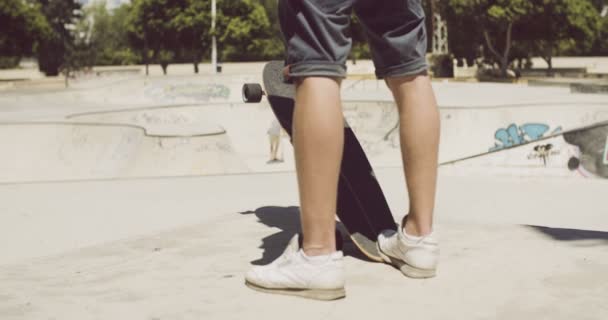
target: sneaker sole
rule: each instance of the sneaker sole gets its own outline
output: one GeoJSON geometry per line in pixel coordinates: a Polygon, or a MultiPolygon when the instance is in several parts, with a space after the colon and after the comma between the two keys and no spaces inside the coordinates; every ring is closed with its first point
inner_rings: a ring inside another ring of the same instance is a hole
{"type": "Polygon", "coordinates": [[[421,279],[427,278],[431,278],[436,276],[436,269],[423,269],[414,267],[406,263],[405,261],[389,256],[383,252],[378,243],[378,252],[385,262],[390,264],[401,271],[404,275],[410,278],[421,279]]]}
{"type": "Polygon", "coordinates": [[[350,235],[351,240],[360,251],[362,253],[369,259],[375,262],[385,262],[380,254],[378,244],[376,241],[373,241],[363,235],[358,233],[355,233],[350,235]]]}
{"type": "Polygon", "coordinates": [[[346,296],[344,288],[338,289],[275,289],[265,288],[257,285],[248,281],[245,281],[246,286],[254,290],[261,292],[273,294],[277,294],[302,297],[309,299],[326,301],[330,301],[344,298],[346,296]]]}

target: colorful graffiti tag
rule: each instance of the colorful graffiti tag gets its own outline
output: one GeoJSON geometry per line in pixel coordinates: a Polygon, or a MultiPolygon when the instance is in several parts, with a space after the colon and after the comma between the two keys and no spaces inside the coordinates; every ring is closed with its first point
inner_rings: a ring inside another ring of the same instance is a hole
{"type": "MultiPolygon", "coordinates": [[[[513,124],[510,125],[506,128],[501,128],[496,131],[494,136],[497,141],[494,146],[489,149],[489,151],[495,151],[534,141],[543,138],[550,129],[549,125],[537,123],[528,123],[520,126],[513,124]]],[[[553,130],[551,134],[555,134],[562,131],[562,127],[558,127],[553,130]]]]}
{"type": "Polygon", "coordinates": [[[157,83],[159,84],[154,84],[145,89],[146,95],[164,101],[172,101],[180,99],[186,99],[206,102],[215,99],[228,99],[230,95],[230,88],[224,85],[220,84],[190,83],[181,83],[173,84],[157,83]]]}

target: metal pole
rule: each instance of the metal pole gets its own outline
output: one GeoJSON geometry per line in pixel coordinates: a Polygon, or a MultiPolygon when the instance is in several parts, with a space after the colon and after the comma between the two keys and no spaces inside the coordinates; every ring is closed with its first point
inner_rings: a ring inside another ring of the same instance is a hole
{"type": "Polygon", "coordinates": [[[216,29],[216,0],[212,0],[212,6],[211,10],[212,18],[212,26],[211,28],[213,33],[212,40],[212,73],[217,73],[217,47],[215,31],[216,29]]]}

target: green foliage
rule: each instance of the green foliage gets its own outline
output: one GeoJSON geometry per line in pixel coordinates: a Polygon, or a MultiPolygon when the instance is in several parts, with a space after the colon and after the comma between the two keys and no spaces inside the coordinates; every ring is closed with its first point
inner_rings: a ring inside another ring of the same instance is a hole
{"type": "Polygon", "coordinates": [[[181,58],[194,63],[196,73],[198,73],[198,63],[202,60],[206,53],[210,51],[211,41],[211,5],[210,1],[194,0],[189,0],[185,8],[178,13],[171,22],[179,40],[180,47],[179,51],[181,58]]]}
{"type": "Polygon", "coordinates": [[[134,0],[127,19],[127,25],[128,37],[133,48],[140,52],[143,57],[144,62],[148,62],[148,53],[151,49],[154,58],[158,58],[161,50],[177,50],[178,40],[172,19],[180,13],[186,7],[188,0],[134,0]]]}
{"type": "Polygon", "coordinates": [[[51,32],[49,24],[41,12],[39,4],[17,0],[0,0],[0,34],[0,56],[3,60],[0,64],[0,68],[10,68],[16,66],[22,56],[33,54],[36,50],[38,41],[48,36],[51,32]]]}
{"type": "Polygon", "coordinates": [[[20,57],[14,56],[0,56],[0,69],[9,69],[14,68],[18,66],[20,61],[20,57]]]}
{"type": "Polygon", "coordinates": [[[601,21],[601,25],[600,29],[595,46],[595,53],[608,56],[608,17],[604,17],[601,21]]]}
{"type": "Polygon", "coordinates": [[[371,54],[367,41],[364,28],[356,15],[351,16],[351,35],[353,42],[352,48],[351,50],[350,57],[356,64],[356,60],[363,59],[367,59],[371,58],[371,54]]]}
{"type": "Polygon", "coordinates": [[[162,68],[165,75],[167,74],[167,69],[169,65],[173,60],[175,56],[175,54],[169,50],[161,49],[157,56],[162,68]]]}
{"type": "Polygon", "coordinates": [[[477,14],[481,14],[481,9],[476,7],[472,7],[473,1],[465,2],[463,0],[461,4],[452,6],[453,1],[446,1],[444,2],[437,2],[438,8],[443,18],[447,20],[448,30],[449,35],[448,40],[448,45],[451,52],[457,59],[467,61],[468,65],[473,65],[475,59],[480,56],[480,47],[483,46],[483,36],[479,29],[479,25],[475,17],[477,14]],[[477,13],[472,9],[478,9],[477,13]],[[469,11],[464,9],[470,8],[469,11]]]}
{"type": "Polygon", "coordinates": [[[122,48],[114,51],[108,50],[104,50],[101,55],[99,55],[96,61],[95,65],[129,65],[136,64],[140,63],[141,59],[140,55],[139,55],[130,48],[122,48]]]}
{"type": "Polygon", "coordinates": [[[589,0],[531,0],[534,9],[524,20],[525,29],[520,31],[522,40],[529,42],[534,54],[539,55],[549,62],[554,54],[564,54],[579,55],[590,51],[596,41],[601,24],[599,12],[589,0]]]}
{"type": "Polygon", "coordinates": [[[598,8],[600,0],[448,0],[441,3],[440,7],[443,15],[448,21],[448,28],[450,32],[449,46],[456,58],[471,60],[475,57],[483,56],[490,64],[498,64],[504,72],[514,59],[522,61],[533,55],[540,55],[549,61],[554,54],[584,54],[599,46],[597,41],[601,25],[598,8]]]}
{"type": "MultiPolygon", "coordinates": [[[[142,57],[143,62],[147,64],[151,59],[162,64],[167,64],[176,60],[181,61],[192,61],[195,65],[195,71],[198,71],[198,64],[210,50],[210,45],[212,33],[211,22],[211,0],[133,0],[131,9],[126,20],[127,37],[132,48],[138,52],[142,57]],[[167,59],[167,53],[171,53],[171,59],[167,59]]],[[[218,0],[218,26],[221,20],[221,13],[218,0]]]]}
{"type": "Polygon", "coordinates": [[[50,35],[39,41],[39,47],[37,51],[40,70],[46,74],[52,76],[58,74],[61,67],[68,61],[67,59],[72,55],[68,50],[74,46],[75,39],[74,35],[68,28],[74,25],[80,16],[80,4],[75,0],[36,0],[39,4],[42,12],[50,26],[51,31],[50,35]]]}
{"type": "Polygon", "coordinates": [[[141,58],[130,47],[127,31],[129,25],[127,25],[130,6],[124,5],[109,12],[104,1],[100,1],[84,9],[85,16],[78,27],[78,31],[85,34],[89,45],[92,48],[91,53],[95,65],[122,65],[138,63],[141,58]]]}
{"type": "MultiPolygon", "coordinates": [[[[175,62],[192,62],[198,71],[198,63],[210,57],[212,35],[217,35],[220,60],[225,61],[245,61],[279,59],[284,56],[284,47],[280,33],[277,0],[217,0],[217,24],[215,32],[211,26],[211,0],[133,0],[128,4],[108,12],[104,3],[93,4],[84,10],[84,18],[77,13],[80,6],[76,0],[0,0],[0,67],[14,67],[23,55],[38,55],[41,70],[50,75],[57,74],[61,68],[69,70],[92,64],[101,65],[114,65],[156,62],[165,65],[175,62]]],[[[521,65],[533,55],[539,55],[550,61],[551,57],[558,54],[571,55],[608,54],[608,18],[600,18],[599,13],[606,1],[602,0],[441,0],[425,0],[424,4],[429,17],[427,25],[431,26],[430,9],[437,10],[447,19],[451,54],[460,61],[465,60],[471,63],[481,56],[490,64],[505,70],[516,59],[521,65]]],[[[356,60],[370,57],[364,31],[357,18],[353,15],[351,31],[353,45],[350,58],[356,60]]]]}
{"type": "Polygon", "coordinates": [[[217,30],[218,40],[221,44],[221,60],[240,61],[266,60],[275,58],[282,55],[284,46],[279,35],[273,35],[271,25],[265,10],[263,6],[257,2],[249,0],[236,1],[228,0],[218,0],[218,7],[221,8],[218,17],[218,23],[217,30]]]}
{"type": "Polygon", "coordinates": [[[430,59],[430,68],[432,72],[434,77],[454,77],[453,69],[454,71],[453,60],[453,56],[450,54],[443,54],[441,55],[432,55],[430,59]]]}

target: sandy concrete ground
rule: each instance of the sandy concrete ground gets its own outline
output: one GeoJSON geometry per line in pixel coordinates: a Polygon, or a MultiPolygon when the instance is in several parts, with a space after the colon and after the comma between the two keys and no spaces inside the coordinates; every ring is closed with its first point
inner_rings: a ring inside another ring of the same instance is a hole
{"type": "MultiPolygon", "coordinates": [[[[3,215],[0,270],[0,318],[5,319],[201,319],[240,319],[252,315],[269,319],[346,318],[362,319],[374,316],[404,316],[429,319],[510,319],[517,318],[564,319],[604,319],[608,314],[605,298],[608,293],[608,221],[601,196],[608,185],[602,180],[483,178],[441,176],[436,225],[443,245],[439,277],[428,280],[409,280],[389,266],[364,261],[349,242],[346,247],[347,299],[335,302],[314,302],[296,298],[265,295],[250,290],[243,285],[243,273],[253,264],[264,264],[277,257],[288,240],[297,230],[297,196],[294,173],[273,174],[172,179],[153,179],[54,184],[0,185],[3,215]]],[[[403,213],[407,205],[403,197],[402,176],[397,169],[382,169],[377,172],[394,212],[403,213]]]]}
{"type": "MultiPolygon", "coordinates": [[[[263,104],[248,109],[239,103],[239,87],[243,81],[256,81],[258,64],[240,66],[240,70],[250,70],[253,74],[152,77],[117,76],[83,80],[70,89],[58,91],[4,91],[0,97],[0,121],[6,123],[64,121],[123,121],[147,127],[161,124],[162,134],[177,123],[192,125],[204,120],[226,130],[228,138],[250,170],[245,174],[135,179],[119,179],[36,183],[0,183],[0,319],[240,319],[253,316],[268,319],[411,317],[429,319],[529,319],[608,319],[608,306],[604,303],[608,290],[608,218],[604,196],[608,180],[485,173],[464,171],[456,167],[441,168],[436,220],[442,246],[442,258],[438,278],[418,281],[407,279],[391,267],[365,261],[350,242],[346,245],[347,299],[330,303],[309,301],[292,297],[270,296],[251,291],[243,285],[243,274],[253,264],[265,264],[278,256],[290,237],[298,230],[296,182],[291,158],[277,166],[266,165],[265,131],[272,116],[263,104]],[[146,108],[166,106],[161,117],[146,108]],[[185,113],[185,109],[199,110],[210,107],[211,113],[185,113]],[[165,124],[173,115],[179,122],[165,124]]],[[[490,124],[469,117],[469,123],[481,126],[463,126],[462,132],[482,136],[474,130],[482,128],[488,139],[475,142],[484,150],[492,146],[496,126],[527,120],[517,111],[534,105],[536,118],[543,116],[538,110],[548,110],[544,120],[592,122],[604,118],[607,96],[572,94],[562,88],[530,88],[518,85],[434,83],[440,103],[451,119],[474,108],[492,110],[501,114],[490,124]]],[[[372,143],[371,161],[397,220],[406,212],[408,205],[397,149],[389,143],[372,143]]],[[[345,97],[360,101],[386,101],[390,97],[380,81],[348,80],[345,84],[345,97]]],[[[451,147],[462,150],[471,139],[447,139],[451,147]]],[[[375,115],[362,110],[349,115],[352,121],[375,115]]],[[[8,145],[12,136],[34,137],[26,130],[3,137],[8,145]]],[[[45,153],[36,156],[44,161],[45,153]]]]}

